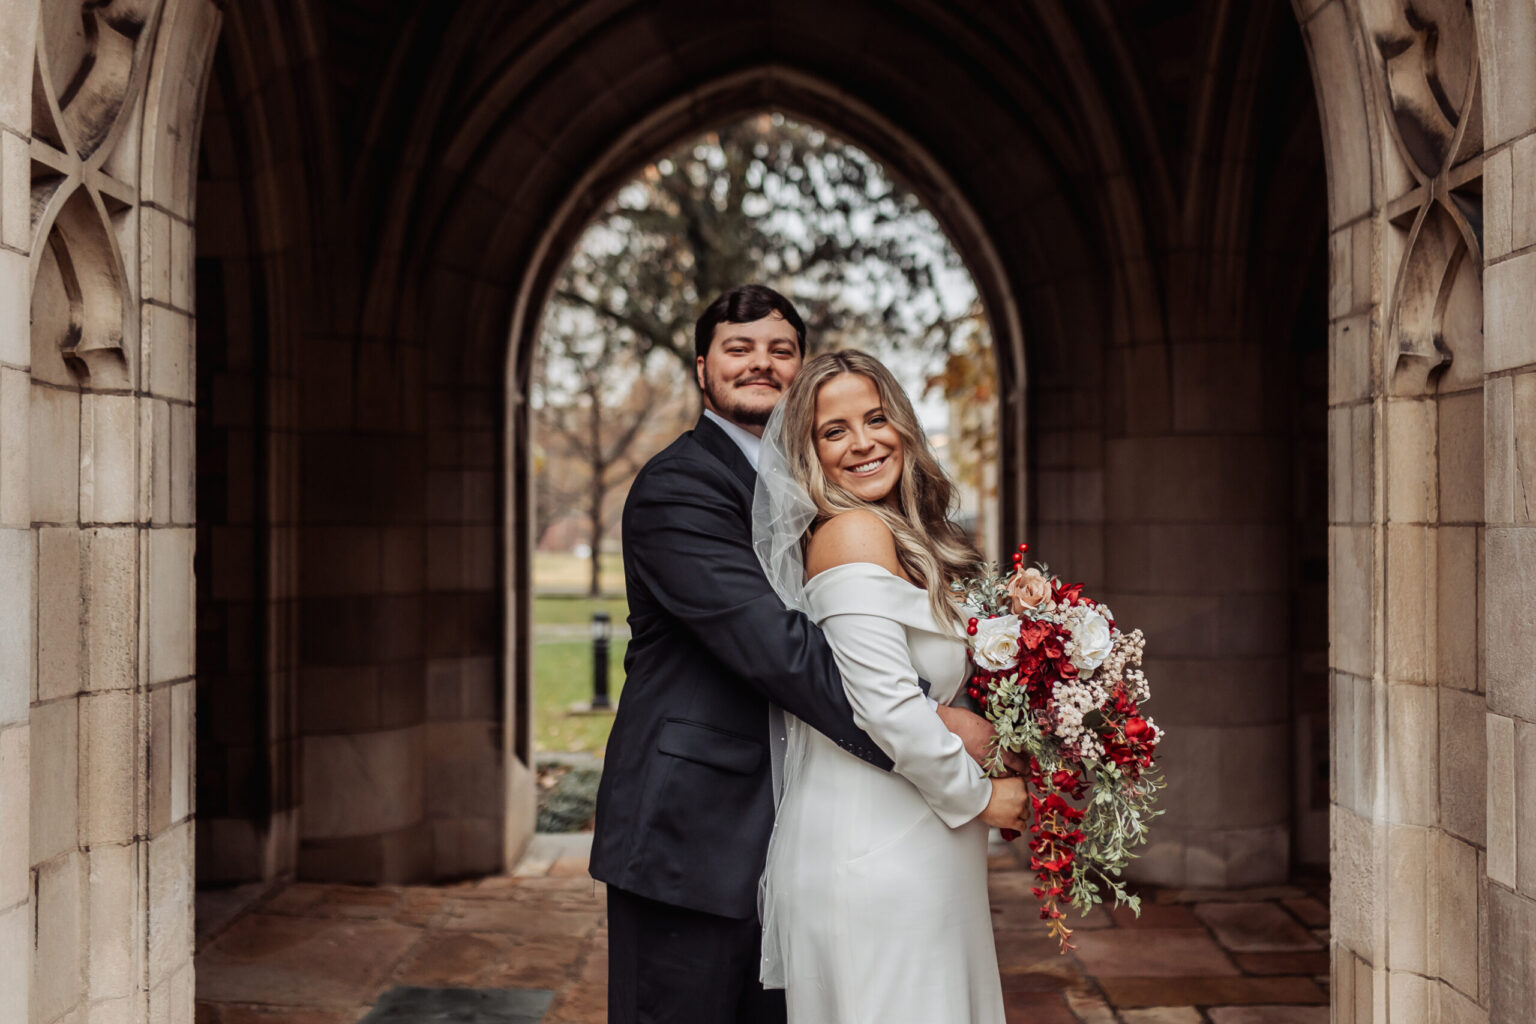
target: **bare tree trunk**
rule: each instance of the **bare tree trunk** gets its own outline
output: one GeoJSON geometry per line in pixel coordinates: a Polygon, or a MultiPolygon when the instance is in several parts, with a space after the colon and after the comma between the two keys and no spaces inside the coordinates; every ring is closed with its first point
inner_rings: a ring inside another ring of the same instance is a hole
{"type": "Polygon", "coordinates": [[[597,389],[593,388],[590,394],[590,442],[593,455],[590,493],[589,498],[589,515],[591,530],[591,551],[589,597],[596,598],[601,595],[601,549],[606,466],[602,460],[601,430],[601,413],[597,389]]]}

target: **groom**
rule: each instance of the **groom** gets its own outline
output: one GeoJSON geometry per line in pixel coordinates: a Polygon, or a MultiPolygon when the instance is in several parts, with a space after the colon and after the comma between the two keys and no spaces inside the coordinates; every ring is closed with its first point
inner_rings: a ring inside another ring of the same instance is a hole
{"type": "MultiPolygon", "coordinates": [[[[720,295],[704,312],[695,327],[696,374],[706,408],[696,426],[647,463],[631,486],[623,516],[624,560],[632,636],[625,659],[626,683],[607,749],[597,805],[590,874],[608,884],[610,1024],[749,1024],[785,1021],[783,992],[761,988],[757,887],[774,818],[770,764],[769,705],[777,705],[816,728],[850,753],[887,771],[893,763],[854,723],[831,650],[811,620],[785,608],[768,583],[752,549],[751,516],[758,444],[769,415],[802,365],[806,328],[790,301],[768,287],[747,284],[720,295]]],[[[979,762],[992,732],[984,718],[943,706],[937,711],[979,762]]]]}

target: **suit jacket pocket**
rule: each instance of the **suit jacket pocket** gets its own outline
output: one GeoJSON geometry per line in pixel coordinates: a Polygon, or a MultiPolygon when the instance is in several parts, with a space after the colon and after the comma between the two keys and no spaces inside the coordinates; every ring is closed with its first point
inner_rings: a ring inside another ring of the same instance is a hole
{"type": "Polygon", "coordinates": [[[663,753],[737,774],[751,774],[759,769],[765,752],[763,744],[752,738],[688,720],[672,718],[665,720],[656,747],[663,753]]]}

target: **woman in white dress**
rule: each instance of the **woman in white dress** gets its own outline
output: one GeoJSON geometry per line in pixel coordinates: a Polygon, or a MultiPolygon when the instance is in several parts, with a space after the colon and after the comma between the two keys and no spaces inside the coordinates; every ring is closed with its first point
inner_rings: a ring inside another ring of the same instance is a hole
{"type": "Polygon", "coordinates": [[[785,715],[783,749],[774,757],[778,812],[763,879],[764,985],[785,988],[790,1024],[1002,1024],[1004,1013],[986,886],[987,826],[1021,828],[1025,794],[1021,779],[988,779],[933,710],[954,697],[968,671],[962,612],[949,595],[949,582],[974,570],[979,557],[948,519],[952,488],[932,454],[906,395],[883,364],[859,351],[819,355],[803,367],[765,430],[754,509],[754,545],[777,592],[820,624],[835,654],[857,722],[895,763],[889,774],[861,761],[807,726],[785,715]]]}

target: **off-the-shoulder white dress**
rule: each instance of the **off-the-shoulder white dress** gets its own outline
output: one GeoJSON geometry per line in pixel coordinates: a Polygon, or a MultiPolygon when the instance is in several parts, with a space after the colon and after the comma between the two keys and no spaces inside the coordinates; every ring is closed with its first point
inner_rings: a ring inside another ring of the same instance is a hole
{"type": "Polygon", "coordinates": [[[862,761],[802,723],[791,719],[784,787],[763,882],[764,984],[786,989],[789,1024],[1002,1024],[1004,1013],[986,887],[986,826],[978,817],[989,801],[991,786],[919,689],[918,676],[930,681],[932,698],[948,703],[966,674],[965,642],[955,628],[935,622],[925,591],[871,563],[849,563],[821,573],[806,583],[805,603],[833,649],[857,723],[896,763],[889,774],[862,761]]]}

